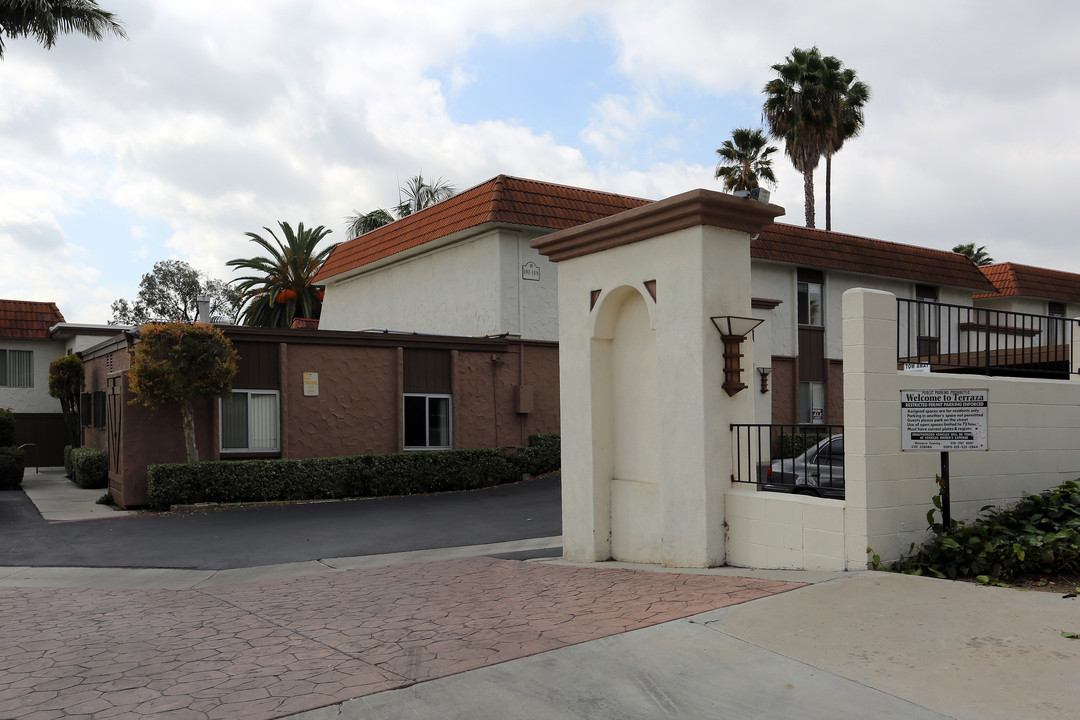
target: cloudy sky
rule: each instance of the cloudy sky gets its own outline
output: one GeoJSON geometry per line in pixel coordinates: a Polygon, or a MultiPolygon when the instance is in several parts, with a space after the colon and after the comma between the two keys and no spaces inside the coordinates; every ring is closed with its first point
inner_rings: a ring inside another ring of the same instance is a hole
{"type": "MultiPolygon", "coordinates": [[[[761,88],[792,47],[816,46],[854,68],[873,90],[863,134],[834,159],[833,228],[839,231],[946,249],[966,241],[986,246],[995,258],[1080,272],[1071,197],[1080,190],[1080,52],[1080,3],[983,0],[879,2],[774,2],[590,0],[317,1],[305,0],[100,0],[124,20],[130,39],[95,42],[67,35],[49,52],[29,40],[7,41],[0,81],[0,297],[56,301],[69,322],[106,323],[113,299],[135,296],[140,278],[156,261],[175,257],[224,280],[233,276],[224,261],[256,252],[243,234],[283,220],[333,228],[332,240],[343,240],[345,215],[396,203],[398,185],[419,170],[467,188],[501,173],[658,199],[699,187],[720,189],[713,177],[716,149],[736,126],[760,127],[761,88]]],[[[772,201],[787,208],[783,222],[803,224],[801,179],[782,157],[772,201]]],[[[824,226],[824,167],[818,172],[818,225],[824,226]]]]}

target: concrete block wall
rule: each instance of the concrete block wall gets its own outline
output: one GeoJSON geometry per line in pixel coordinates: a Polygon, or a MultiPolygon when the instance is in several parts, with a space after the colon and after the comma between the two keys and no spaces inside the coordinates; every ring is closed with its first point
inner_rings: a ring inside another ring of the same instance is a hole
{"type": "Polygon", "coordinates": [[[760,492],[750,489],[731,489],[726,493],[727,549],[726,564],[741,567],[838,571],[845,569],[844,503],[840,501],[807,496],[760,492]]]}
{"type": "Polygon", "coordinates": [[[855,288],[844,293],[845,443],[845,519],[847,568],[865,568],[868,546],[884,560],[893,560],[908,552],[911,542],[920,543],[927,538],[926,514],[931,508],[941,461],[939,452],[901,452],[900,390],[989,389],[989,451],[949,453],[953,519],[973,520],[984,505],[1005,505],[1023,496],[1080,477],[1080,383],[1073,380],[1049,380],[989,377],[980,375],[902,372],[896,368],[896,301],[891,293],[855,288]]]}

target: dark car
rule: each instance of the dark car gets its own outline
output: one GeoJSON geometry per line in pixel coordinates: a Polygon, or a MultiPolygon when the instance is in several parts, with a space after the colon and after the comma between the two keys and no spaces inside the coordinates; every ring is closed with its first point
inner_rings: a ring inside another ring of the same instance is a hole
{"type": "Polygon", "coordinates": [[[843,497],[844,489],[844,442],[842,434],[836,434],[823,439],[800,455],[793,458],[782,458],[773,460],[767,469],[764,484],[771,489],[782,489],[792,492],[810,494],[827,497],[843,497]]]}

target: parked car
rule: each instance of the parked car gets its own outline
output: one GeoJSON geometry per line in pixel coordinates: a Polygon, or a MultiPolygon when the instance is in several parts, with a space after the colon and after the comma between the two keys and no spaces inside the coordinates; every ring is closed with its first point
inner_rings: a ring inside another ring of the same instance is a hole
{"type": "Polygon", "coordinates": [[[844,442],[842,434],[836,434],[822,439],[809,449],[794,458],[781,458],[773,460],[767,470],[765,481],[766,486],[780,487],[790,491],[825,496],[843,496],[844,484],[844,442]]]}

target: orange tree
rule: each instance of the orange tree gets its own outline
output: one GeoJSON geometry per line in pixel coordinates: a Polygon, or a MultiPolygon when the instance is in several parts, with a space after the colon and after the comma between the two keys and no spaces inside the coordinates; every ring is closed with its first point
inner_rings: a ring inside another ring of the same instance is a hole
{"type": "Polygon", "coordinates": [[[135,397],[132,401],[156,409],[168,403],[179,402],[188,462],[198,461],[195,432],[194,401],[199,399],[210,400],[230,393],[233,379],[237,371],[237,354],[231,343],[218,328],[208,324],[166,323],[149,323],[140,327],[129,373],[129,386],[135,397]]]}

